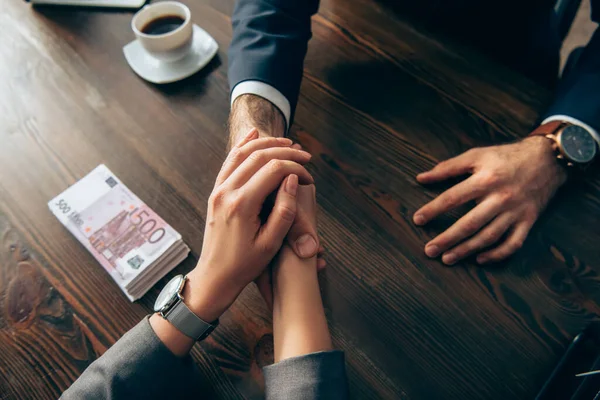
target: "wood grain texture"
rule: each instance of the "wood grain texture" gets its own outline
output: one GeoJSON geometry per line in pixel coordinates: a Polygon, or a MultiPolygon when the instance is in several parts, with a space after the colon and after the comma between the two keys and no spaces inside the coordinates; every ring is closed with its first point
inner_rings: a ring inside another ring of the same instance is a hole
{"type": "MultiPolygon", "coordinates": [[[[311,170],[317,180],[321,237],[327,249],[328,268],[321,276],[324,301],[335,345],[346,352],[351,392],[356,399],[532,399],[573,336],[600,313],[600,181],[596,176],[562,190],[536,225],[523,250],[503,265],[482,269],[468,261],[449,269],[423,255],[423,244],[458,217],[456,212],[424,229],[413,226],[410,216],[442,188],[418,186],[414,177],[419,172],[470,147],[510,141],[526,134],[551,98],[550,92],[460,43],[417,27],[387,6],[389,2],[324,0],[314,22],[292,137],[314,154],[311,170]]],[[[49,399],[58,397],[85,368],[146,314],[166,279],[191,269],[200,254],[208,195],[225,155],[228,97],[226,48],[231,37],[232,0],[183,1],[191,8],[194,20],[212,35],[221,46],[218,55],[205,70],[181,82],[162,86],[147,84],[128,68],[121,47],[131,40],[130,13],[61,8],[33,8],[21,2],[0,2],[0,227],[0,399],[49,399]],[[182,234],[193,254],[136,304],[129,303],[107,274],[47,210],[46,202],[102,162],[108,165],[130,188],[182,234]]],[[[218,330],[192,350],[208,394],[223,399],[262,398],[264,387],[260,368],[272,361],[272,320],[254,287],[249,287],[222,319],[218,330]]]]}

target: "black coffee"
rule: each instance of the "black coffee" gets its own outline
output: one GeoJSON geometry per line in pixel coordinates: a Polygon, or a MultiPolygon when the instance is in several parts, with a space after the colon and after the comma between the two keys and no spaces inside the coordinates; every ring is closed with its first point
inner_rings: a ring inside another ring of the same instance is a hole
{"type": "Polygon", "coordinates": [[[175,30],[181,26],[185,21],[184,19],[179,16],[162,16],[148,22],[141,30],[143,33],[151,35],[159,35],[168,33],[175,30]]]}

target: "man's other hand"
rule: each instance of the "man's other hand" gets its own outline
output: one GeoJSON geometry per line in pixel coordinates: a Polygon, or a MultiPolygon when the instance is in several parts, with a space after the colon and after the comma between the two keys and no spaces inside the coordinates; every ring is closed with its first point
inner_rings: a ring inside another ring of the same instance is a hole
{"type": "Polygon", "coordinates": [[[412,219],[416,225],[423,225],[435,218],[467,202],[475,200],[477,205],[445,231],[426,244],[425,253],[430,257],[442,256],[442,261],[449,266],[474,253],[479,253],[476,260],[480,264],[499,261],[509,256],[521,247],[535,221],[558,189],[567,179],[566,171],[557,161],[550,141],[543,137],[531,137],[514,144],[472,149],[456,157],[440,163],[431,170],[418,175],[417,180],[424,185],[471,173],[471,176],[446,191],[417,211],[412,219]]]}

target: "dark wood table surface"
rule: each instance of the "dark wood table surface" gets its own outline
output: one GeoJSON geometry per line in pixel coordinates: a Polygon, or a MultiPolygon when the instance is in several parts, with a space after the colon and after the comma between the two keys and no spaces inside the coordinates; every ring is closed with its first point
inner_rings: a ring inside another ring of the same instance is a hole
{"type": "MultiPolygon", "coordinates": [[[[379,3],[366,0],[323,0],[319,14],[313,20],[314,36],[309,46],[293,137],[314,155],[311,169],[317,181],[321,239],[326,244],[328,267],[321,277],[325,305],[335,346],[345,351],[351,392],[356,399],[532,399],[573,337],[600,312],[600,180],[596,178],[563,190],[540,220],[521,251],[507,263],[482,269],[470,261],[449,269],[423,255],[423,245],[457,217],[456,213],[422,230],[411,223],[412,213],[442,190],[442,186],[422,188],[415,182],[415,174],[471,147],[509,141],[526,134],[552,96],[548,91],[460,45],[424,32],[379,3]]],[[[56,399],[87,366],[147,314],[165,280],[192,268],[201,250],[208,195],[225,154],[228,95],[226,50],[231,37],[232,0],[186,0],[196,21],[219,42],[219,54],[203,72],[176,84],[156,86],[139,79],[128,67],[121,48],[134,37],[130,29],[131,13],[62,8],[34,8],[18,0],[0,1],[0,399],[56,399]],[[102,162],[179,232],[192,249],[192,255],[137,303],[130,303],[105,271],[48,211],[47,202],[102,162]]],[[[261,398],[264,389],[260,368],[272,359],[271,317],[254,287],[249,287],[222,318],[220,327],[207,340],[195,346],[192,354],[204,375],[206,393],[215,398],[261,398]]]]}

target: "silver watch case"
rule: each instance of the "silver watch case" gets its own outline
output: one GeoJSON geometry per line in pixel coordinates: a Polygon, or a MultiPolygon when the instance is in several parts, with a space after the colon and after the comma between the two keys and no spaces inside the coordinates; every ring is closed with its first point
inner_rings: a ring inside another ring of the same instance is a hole
{"type": "Polygon", "coordinates": [[[191,310],[187,306],[183,300],[182,292],[187,280],[187,276],[179,275],[171,279],[159,295],[155,303],[154,310],[167,320],[185,335],[197,341],[205,339],[219,324],[219,319],[210,323],[205,321],[199,317],[191,310]],[[165,301],[163,295],[166,290],[173,291],[170,298],[165,301]],[[176,288],[170,286],[176,279],[181,280],[176,288]],[[162,307],[157,307],[162,304],[162,307]]]}
{"type": "MultiPolygon", "coordinates": [[[[183,289],[187,280],[187,276],[179,275],[172,278],[172,280],[179,277],[182,277],[181,281],[177,289],[168,301],[161,309],[157,309],[155,302],[154,311],[159,313],[162,317],[166,319],[169,311],[176,305],[178,301],[184,301],[182,294],[183,289]]],[[[161,292],[156,301],[157,303],[160,298],[161,292]]]]}

